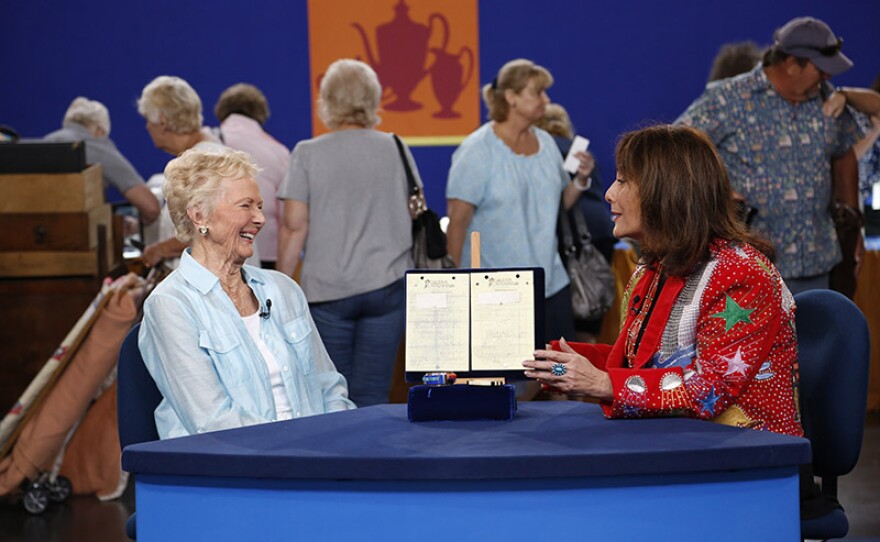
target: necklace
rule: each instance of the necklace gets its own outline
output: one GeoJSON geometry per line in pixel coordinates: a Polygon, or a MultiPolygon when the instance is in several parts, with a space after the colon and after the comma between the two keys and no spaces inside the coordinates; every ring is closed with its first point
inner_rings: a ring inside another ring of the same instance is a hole
{"type": "Polygon", "coordinates": [[[663,283],[661,270],[657,269],[654,275],[638,310],[627,331],[625,347],[625,357],[627,366],[632,367],[634,363],[642,336],[647,322],[654,305],[655,298],[661,288],[663,283]]]}

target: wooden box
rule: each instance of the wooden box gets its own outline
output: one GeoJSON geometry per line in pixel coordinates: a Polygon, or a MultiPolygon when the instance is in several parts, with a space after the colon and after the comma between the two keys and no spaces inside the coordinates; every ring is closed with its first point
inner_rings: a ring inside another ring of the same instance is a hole
{"type": "Polygon", "coordinates": [[[101,166],[95,163],[79,173],[45,174],[0,174],[0,213],[41,213],[86,212],[104,203],[104,193],[101,166]]]}
{"type": "Polygon", "coordinates": [[[110,204],[102,204],[87,212],[69,213],[12,213],[0,214],[0,277],[93,276],[115,263],[113,233],[113,214],[110,204]]]}

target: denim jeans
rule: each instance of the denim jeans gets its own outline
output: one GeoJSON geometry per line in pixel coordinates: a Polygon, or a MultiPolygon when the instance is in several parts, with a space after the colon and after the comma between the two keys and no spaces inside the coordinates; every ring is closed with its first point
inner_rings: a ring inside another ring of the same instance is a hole
{"type": "Polygon", "coordinates": [[[323,342],[336,368],[347,379],[350,399],[359,407],[387,402],[398,348],[405,326],[405,282],[401,279],[386,287],[339,300],[310,304],[310,311],[323,342]]]}

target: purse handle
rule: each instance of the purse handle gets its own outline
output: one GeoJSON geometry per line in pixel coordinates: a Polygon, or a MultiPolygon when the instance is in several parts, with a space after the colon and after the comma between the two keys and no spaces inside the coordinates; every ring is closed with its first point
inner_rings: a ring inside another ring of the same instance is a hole
{"type": "Polygon", "coordinates": [[[564,206],[564,201],[560,201],[559,216],[560,227],[562,234],[562,241],[566,255],[575,254],[580,247],[581,249],[591,243],[591,236],[582,211],[579,207],[579,203],[577,201],[570,210],[566,210],[564,206]],[[569,212],[573,215],[577,234],[577,240],[575,238],[568,219],[569,212]]]}
{"type": "Polygon", "coordinates": [[[406,155],[402,141],[397,135],[392,133],[391,135],[395,142],[406,173],[408,187],[410,196],[417,196],[421,191],[421,187],[417,184],[408,159],[406,155]]]}

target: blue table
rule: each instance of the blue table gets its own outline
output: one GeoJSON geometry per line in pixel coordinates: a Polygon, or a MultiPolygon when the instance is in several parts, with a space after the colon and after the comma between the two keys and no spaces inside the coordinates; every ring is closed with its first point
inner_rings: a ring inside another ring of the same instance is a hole
{"type": "Polygon", "coordinates": [[[808,440],[688,419],[605,420],[597,406],[576,401],[522,403],[513,422],[472,421],[408,423],[405,405],[381,405],[358,410],[131,446],[123,451],[123,467],[136,475],[138,540],[315,540],[522,541],[559,540],[800,540],[797,465],[810,461],[808,440]]]}

